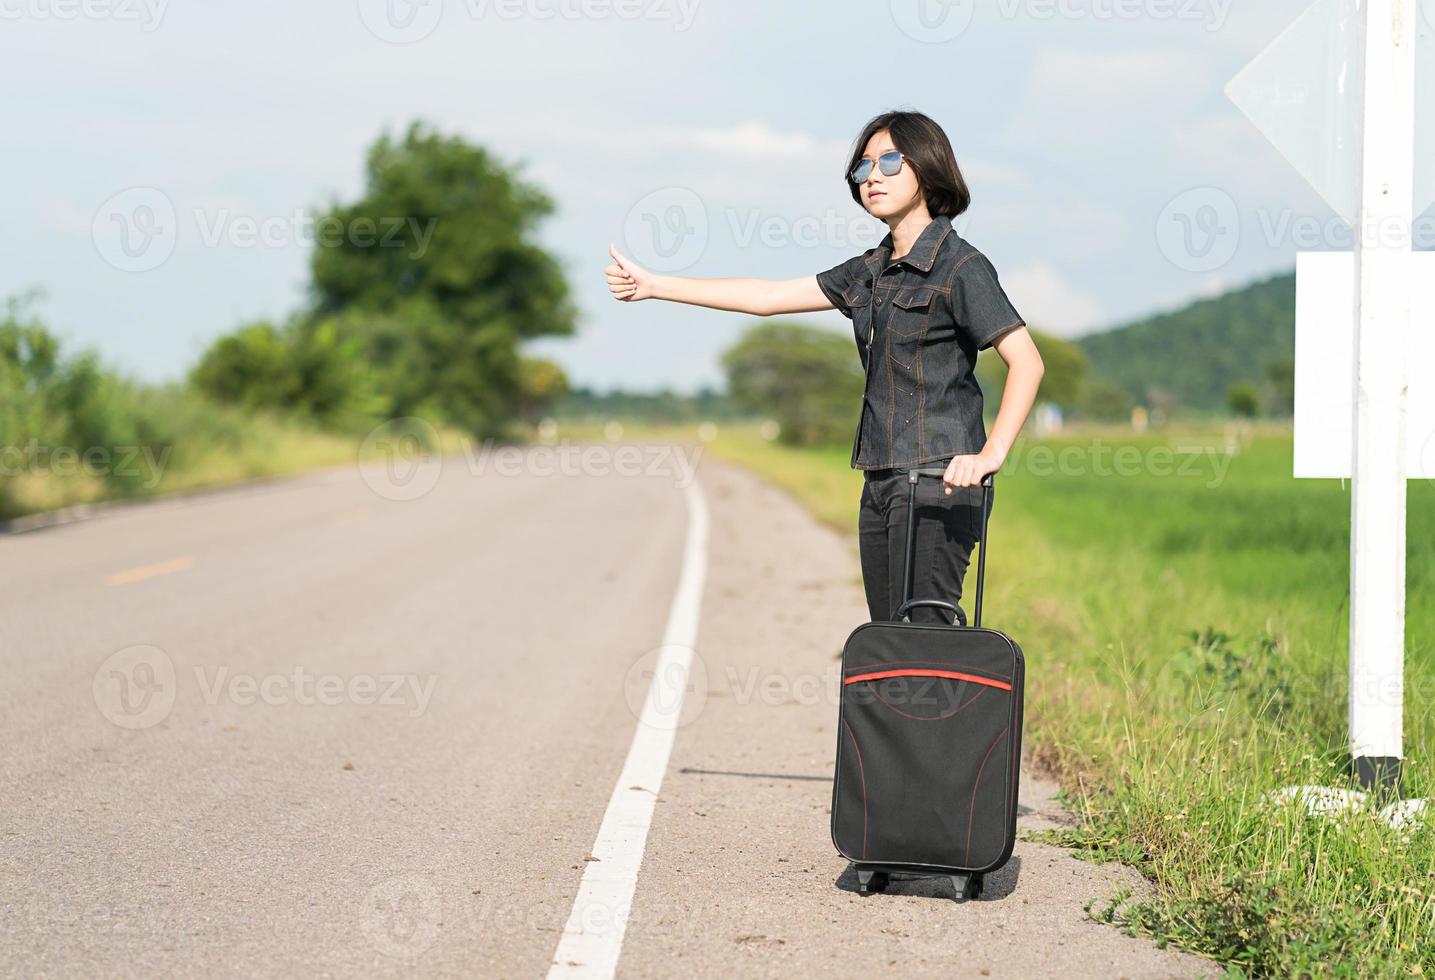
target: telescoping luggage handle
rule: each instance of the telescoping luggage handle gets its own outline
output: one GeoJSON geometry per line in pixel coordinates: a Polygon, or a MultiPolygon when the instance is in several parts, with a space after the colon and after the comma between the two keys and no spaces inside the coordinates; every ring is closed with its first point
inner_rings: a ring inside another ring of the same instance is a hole
{"type": "MultiPolygon", "coordinates": [[[[955,604],[941,600],[931,599],[911,599],[911,572],[915,535],[915,502],[916,486],[921,476],[943,477],[947,467],[912,468],[908,471],[909,487],[909,500],[905,558],[903,569],[903,602],[896,612],[896,617],[899,621],[911,607],[930,606],[949,610],[965,625],[963,614],[955,604]]],[[[981,621],[985,559],[987,548],[987,537],[989,502],[994,483],[994,473],[988,473],[982,479],[983,496],[974,620],[974,627],[980,627],[981,621]]]]}

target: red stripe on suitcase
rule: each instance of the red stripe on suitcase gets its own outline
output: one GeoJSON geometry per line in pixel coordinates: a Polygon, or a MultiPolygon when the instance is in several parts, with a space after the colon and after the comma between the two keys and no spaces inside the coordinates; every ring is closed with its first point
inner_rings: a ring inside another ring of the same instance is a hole
{"type": "Polygon", "coordinates": [[[975,675],[953,671],[926,669],[907,668],[894,670],[882,671],[858,675],[844,679],[844,685],[860,682],[902,676],[915,676],[942,677],[968,681],[1009,691],[1013,690],[1011,684],[975,675]]]}

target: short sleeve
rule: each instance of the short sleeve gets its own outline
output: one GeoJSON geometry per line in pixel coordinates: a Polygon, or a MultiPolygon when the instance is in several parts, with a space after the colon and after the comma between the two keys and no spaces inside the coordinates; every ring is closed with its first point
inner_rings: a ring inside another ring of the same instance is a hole
{"type": "Polygon", "coordinates": [[[854,283],[865,280],[869,274],[863,254],[853,257],[834,267],[816,275],[818,285],[835,308],[851,320],[852,313],[845,295],[854,283]]]}
{"type": "Polygon", "coordinates": [[[984,254],[978,252],[961,262],[956,271],[951,292],[954,318],[958,326],[974,343],[978,351],[986,349],[1002,334],[1025,323],[1000,284],[995,267],[984,254]]]}

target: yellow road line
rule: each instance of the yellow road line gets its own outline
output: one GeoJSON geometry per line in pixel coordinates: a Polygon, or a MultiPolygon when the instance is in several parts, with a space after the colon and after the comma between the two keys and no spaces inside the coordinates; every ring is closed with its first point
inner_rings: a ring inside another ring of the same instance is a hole
{"type": "Polygon", "coordinates": [[[142,580],[174,573],[190,568],[194,562],[193,556],[185,556],[165,561],[137,567],[114,573],[106,577],[105,584],[113,586],[131,584],[142,580]]]}

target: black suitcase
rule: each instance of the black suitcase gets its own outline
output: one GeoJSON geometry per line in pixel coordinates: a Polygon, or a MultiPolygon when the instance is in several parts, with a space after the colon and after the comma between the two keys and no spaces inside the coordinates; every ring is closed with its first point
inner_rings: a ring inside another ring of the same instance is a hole
{"type": "Polygon", "coordinates": [[[968,627],[962,609],[944,600],[910,598],[916,488],[920,476],[942,477],[943,467],[909,469],[909,504],[903,596],[896,620],[861,623],[849,636],[843,648],[837,749],[831,813],[831,837],[838,852],[852,863],[862,894],[885,889],[890,875],[951,877],[958,900],[980,895],[983,875],[1005,865],[1015,846],[1025,662],[1020,646],[1001,631],[981,627],[983,585],[993,473],[984,477],[974,624],[968,627]],[[907,622],[908,610],[919,605],[950,609],[956,621],[952,625],[907,622]]]}

